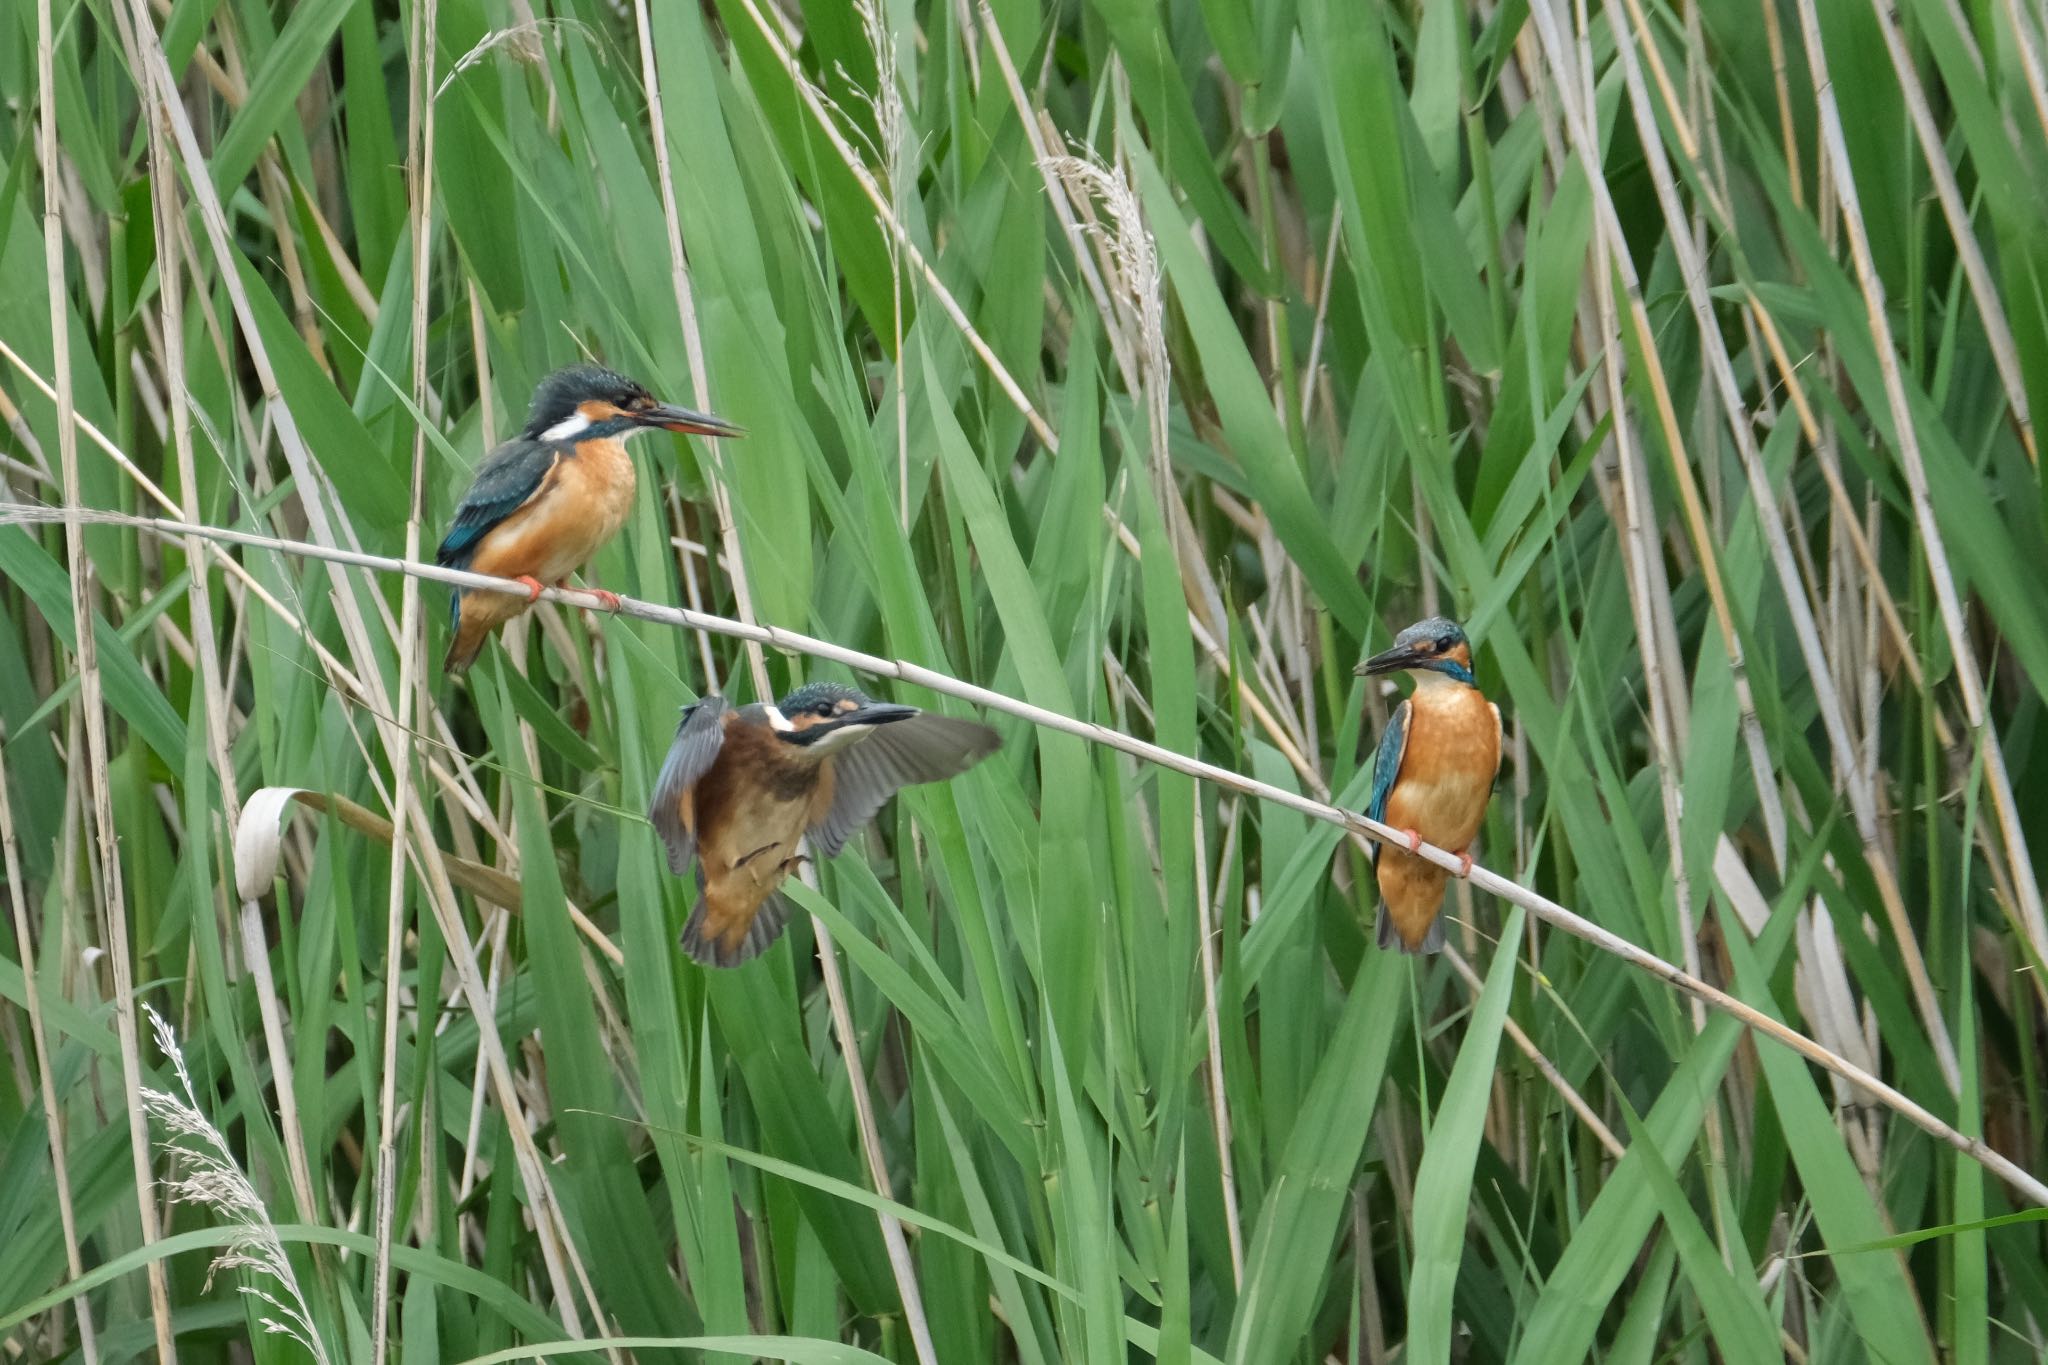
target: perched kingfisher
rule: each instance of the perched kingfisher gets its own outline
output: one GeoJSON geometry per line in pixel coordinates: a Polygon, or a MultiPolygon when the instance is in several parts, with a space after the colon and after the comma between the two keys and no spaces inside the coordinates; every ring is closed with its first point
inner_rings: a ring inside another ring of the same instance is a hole
{"type": "MultiPolygon", "coordinates": [[[[588,364],[560,369],[540,381],[524,432],[496,448],[480,466],[436,555],[440,565],[515,579],[527,584],[532,597],[525,604],[503,593],[454,591],[451,602],[452,640],[443,663],[446,671],[462,671],[472,663],[492,629],[526,611],[547,584],[560,586],[623,526],[632,506],[637,476],[623,443],[632,435],[653,428],[723,437],[742,435],[741,429],[717,417],[657,402],[641,384],[601,366],[588,364]]],[[[590,589],[615,610],[616,594],[590,589]]]]}
{"type": "Polygon", "coordinates": [[[680,876],[694,857],[699,895],[680,940],[687,955],[706,965],[735,966],[756,956],[778,938],[792,911],[777,889],[798,867],[797,845],[806,834],[819,854],[833,857],[900,786],[945,780],[963,772],[999,747],[998,734],[986,725],[872,700],[852,686],[814,681],[773,704],[757,703],[735,708],[715,694],[683,708],[678,730],[654,789],[648,817],[666,847],[670,869],[680,876]]]}
{"type": "Polygon", "coordinates": [[[1469,644],[1461,627],[1446,618],[1433,617],[1402,630],[1388,650],[1372,657],[1354,671],[1365,676],[1407,671],[1416,677],[1415,693],[1397,707],[1377,749],[1368,815],[1405,833],[1410,851],[1375,845],[1371,852],[1383,904],[1377,927],[1377,946],[1412,953],[1435,953],[1444,947],[1443,929],[1438,917],[1449,873],[1413,853],[1424,841],[1459,854],[1468,875],[1473,863],[1467,848],[1477,834],[1497,776],[1502,748],[1501,713],[1476,687],[1469,644]]]}

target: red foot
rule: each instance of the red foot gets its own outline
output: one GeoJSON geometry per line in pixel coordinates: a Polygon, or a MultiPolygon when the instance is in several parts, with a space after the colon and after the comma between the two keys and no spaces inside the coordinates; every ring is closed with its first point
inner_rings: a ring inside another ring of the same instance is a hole
{"type": "Polygon", "coordinates": [[[1461,864],[1459,872],[1459,876],[1469,878],[1474,866],[1474,861],[1469,852],[1461,851],[1457,854],[1461,864]]]}
{"type": "Polygon", "coordinates": [[[1423,841],[1417,830],[1404,828],[1399,831],[1406,839],[1411,853],[1418,853],[1423,841]]]}
{"type": "Polygon", "coordinates": [[[526,586],[530,592],[529,602],[537,602],[540,598],[545,586],[541,581],[530,575],[517,575],[514,580],[526,586]]]}
{"type": "Polygon", "coordinates": [[[618,595],[594,585],[573,587],[565,577],[555,585],[560,589],[586,592],[599,600],[600,609],[611,612],[618,612],[621,608],[621,599],[618,595]]]}

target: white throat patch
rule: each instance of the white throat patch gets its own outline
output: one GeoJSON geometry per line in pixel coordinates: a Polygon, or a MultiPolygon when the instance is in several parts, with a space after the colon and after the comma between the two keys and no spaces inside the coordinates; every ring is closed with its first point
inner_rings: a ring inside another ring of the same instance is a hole
{"type": "Polygon", "coordinates": [[[774,704],[764,704],[763,710],[772,728],[779,732],[791,732],[795,728],[785,715],[774,704]]]}
{"type": "Polygon", "coordinates": [[[580,434],[592,425],[591,419],[579,409],[568,417],[543,432],[540,439],[547,442],[567,440],[580,434]]]}

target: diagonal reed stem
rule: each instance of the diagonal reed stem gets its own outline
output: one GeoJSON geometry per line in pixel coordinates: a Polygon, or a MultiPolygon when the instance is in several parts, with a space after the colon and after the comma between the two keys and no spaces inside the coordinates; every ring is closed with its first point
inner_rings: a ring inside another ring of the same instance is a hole
{"type": "MultiPolygon", "coordinates": [[[[86,775],[102,873],[101,944],[109,958],[123,1085],[127,1096],[138,1094],[141,1074],[132,945],[109,781],[109,757],[90,575],[85,555],[83,523],[66,525],[66,554],[87,758],[86,775]]],[[[51,0],[37,0],[38,151],[44,191],[43,229],[62,487],[66,504],[76,505],[81,497],[70,352],[71,320],[66,280],[54,61],[55,36],[51,0]]],[[[138,1103],[126,1106],[141,1243],[146,1247],[160,1236],[146,1116],[138,1103]]],[[[158,1359],[166,1365],[177,1360],[166,1271],[162,1260],[150,1260],[147,1281],[158,1359]]]]}
{"type": "MultiPolygon", "coordinates": [[[[1152,744],[1106,726],[1057,713],[906,660],[884,658],[776,626],[760,625],[630,598],[620,598],[617,615],[755,642],[780,651],[833,661],[853,670],[890,678],[1053,729],[1392,846],[1410,847],[1405,834],[1379,821],[1152,744]]],[[[1911,1123],[1984,1166],[2032,1203],[2048,1208],[2048,1185],[1975,1137],[1963,1133],[1876,1076],[1756,1008],[1532,890],[1475,864],[1468,879],[1480,890],[1525,909],[1548,924],[1654,976],[1849,1082],[1911,1123]]],[[[511,580],[365,553],[176,521],[91,510],[18,505],[0,508],[0,524],[113,524],[171,537],[196,535],[253,548],[389,573],[400,573],[463,588],[529,597],[528,587],[511,580]]],[[[588,610],[603,610],[605,603],[583,590],[546,588],[541,598],[588,610]]],[[[1424,842],[1416,854],[1457,876],[1462,866],[1458,855],[1424,842]]]]}

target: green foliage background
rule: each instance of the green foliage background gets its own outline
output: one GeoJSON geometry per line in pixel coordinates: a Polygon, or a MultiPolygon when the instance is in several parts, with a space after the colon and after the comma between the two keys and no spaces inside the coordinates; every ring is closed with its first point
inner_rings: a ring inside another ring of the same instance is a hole
{"type": "MultiPolygon", "coordinates": [[[[1356,809],[1389,702],[1350,667],[1434,608],[1465,620],[1513,741],[1479,859],[1778,1015],[2036,1172],[2044,1157],[2044,1000],[2035,849],[2048,847],[2048,535],[2030,411],[2048,392],[2048,93],[2039,10],[2007,0],[1397,3],[1326,0],[881,0],[883,42],[839,1],[594,4],[187,1],[59,0],[51,90],[37,88],[38,5],[0,1],[0,453],[16,500],[63,501],[46,246],[59,244],[75,405],[134,465],[80,444],[81,502],[157,514],[138,474],[208,522],[401,555],[423,416],[424,548],[541,373],[589,352],[750,429],[724,450],[649,437],[635,516],[591,576],[634,597],[738,610],[710,490],[725,487],[757,618],[939,671],[1356,809]],[[204,159],[153,172],[139,54],[167,60],[204,159]],[[1069,237],[1040,150],[1097,158],[1129,191],[1069,237]],[[410,194],[430,98],[433,206],[418,313],[410,194]],[[194,477],[182,477],[169,417],[175,372],[191,403],[194,477]],[[686,251],[696,339],[677,301],[670,234],[686,251]],[[642,43],[662,102],[668,210],[642,43]],[[56,163],[37,144],[42,99],[55,101],[56,163]],[[225,206],[219,241],[195,209],[203,185],[225,206]]],[[[754,694],[744,651],[645,623],[542,610],[461,684],[401,704],[403,581],[242,550],[238,578],[171,541],[102,526],[85,534],[111,750],[90,764],[61,528],[0,529],[0,714],[18,916],[0,938],[0,1327],[17,1359],[79,1358],[82,1302],[102,1361],[156,1350],[145,1262],[167,1267],[167,1322],[184,1359],[301,1360],[237,1269],[206,1285],[218,1214],[170,1204],[168,1244],[142,1249],[113,959],[180,1038],[197,1096],[284,1233],[328,1358],[375,1359],[379,1178],[394,1198],[393,1360],[466,1360],[598,1332],[643,1339],[617,1355],[843,1361],[918,1358],[903,1278],[892,1271],[809,923],[744,971],[704,973],[674,947],[687,902],[639,814],[679,704],[714,685],[754,694]],[[410,708],[409,799],[444,853],[516,876],[520,917],[438,882],[426,849],[400,872],[402,952],[386,950],[390,846],[337,816],[288,814],[279,876],[245,909],[223,820],[260,787],[306,787],[388,815],[401,747],[376,699],[410,708]],[[77,1234],[60,1219],[41,1084],[45,1045],[77,1234]],[[95,843],[94,786],[114,813],[115,858],[95,843]],[[209,764],[214,727],[230,740],[235,794],[209,764]]],[[[1338,831],[1006,717],[1004,752],[950,786],[909,792],[801,898],[836,937],[860,1065],[935,1360],[958,1361],[2014,1361],[2039,1359],[2048,1312],[2042,1223],[1980,1224],[2021,1202],[1979,1166],[1648,975],[1461,886],[1448,904],[1461,963],[1375,953],[1369,874],[1338,831]]],[[[439,658],[444,595],[427,585],[414,648],[439,658]]],[[[769,654],[772,688],[844,670],[769,654]]],[[[130,1062],[158,1089],[175,1078],[146,1031],[130,1062]]]]}

